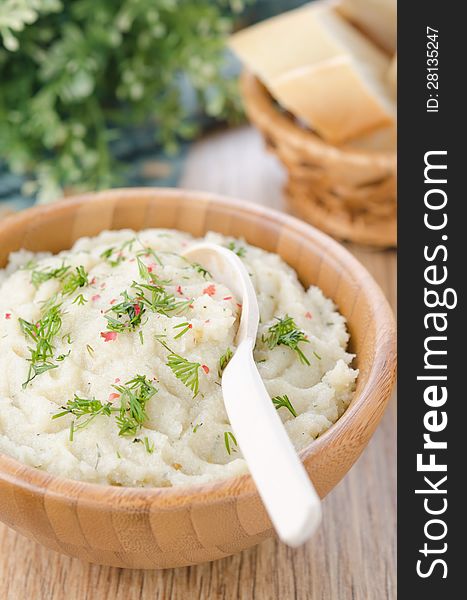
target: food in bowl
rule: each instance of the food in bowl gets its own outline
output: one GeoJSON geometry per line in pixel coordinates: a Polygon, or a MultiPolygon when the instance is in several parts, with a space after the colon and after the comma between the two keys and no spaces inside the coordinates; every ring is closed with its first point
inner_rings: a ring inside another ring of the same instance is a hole
{"type": "MultiPolygon", "coordinates": [[[[106,231],[94,238],[80,238],[71,249],[53,256],[22,251],[12,254],[0,278],[0,451],[27,464],[58,475],[89,482],[128,486],[162,487],[207,482],[248,472],[222,403],[221,374],[235,349],[235,334],[241,307],[229,287],[214,281],[206,269],[183,258],[182,253],[196,239],[175,230],[150,229],[142,231],[106,231]]],[[[354,356],[347,351],[348,335],[344,318],[318,288],[312,286],[305,292],[294,271],[279,256],[231,238],[210,232],[205,239],[228,247],[243,259],[257,291],[261,318],[254,358],[270,395],[296,448],[301,449],[327,430],[343,413],[351,401],[358,372],[350,367],[354,356]]]]}

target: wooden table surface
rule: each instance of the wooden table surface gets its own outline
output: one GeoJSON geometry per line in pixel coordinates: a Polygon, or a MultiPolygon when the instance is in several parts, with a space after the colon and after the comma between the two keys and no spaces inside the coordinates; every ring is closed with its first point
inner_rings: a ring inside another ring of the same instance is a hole
{"type": "MultiPolygon", "coordinates": [[[[394,600],[396,596],[396,404],[393,397],[381,424],[364,454],[344,479],[324,501],[324,519],[318,535],[303,547],[293,550],[272,538],[257,547],[223,560],[198,566],[164,571],[135,571],[85,564],[42,547],[0,524],[0,600],[7,600],[175,600],[394,600]]],[[[281,190],[284,174],[276,159],[266,154],[259,135],[249,127],[211,135],[194,145],[189,155],[182,181],[182,187],[228,194],[280,209],[284,208],[281,190]]],[[[391,303],[395,307],[396,263],[395,252],[373,251],[350,247],[350,249],[375,277],[391,303]]]]}

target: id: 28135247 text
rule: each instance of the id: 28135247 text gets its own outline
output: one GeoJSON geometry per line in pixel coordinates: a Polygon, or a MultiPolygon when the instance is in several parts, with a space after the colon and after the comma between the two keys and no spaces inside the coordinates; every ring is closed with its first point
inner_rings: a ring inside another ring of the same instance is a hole
{"type": "Polygon", "coordinates": [[[437,113],[439,109],[439,54],[438,33],[438,29],[427,26],[426,31],[426,36],[427,40],[426,45],[426,86],[428,94],[426,104],[426,111],[430,113],[437,113]]]}

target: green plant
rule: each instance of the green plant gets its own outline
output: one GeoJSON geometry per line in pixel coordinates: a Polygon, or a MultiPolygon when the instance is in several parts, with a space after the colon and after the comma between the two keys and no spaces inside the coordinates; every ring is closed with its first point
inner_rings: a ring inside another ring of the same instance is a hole
{"type": "Polygon", "coordinates": [[[199,106],[207,115],[223,118],[237,114],[239,103],[234,80],[227,78],[223,72],[225,37],[231,28],[231,12],[242,9],[242,0],[50,0],[2,0],[0,6],[0,156],[12,171],[34,177],[28,187],[31,192],[39,190],[41,198],[55,197],[63,186],[78,188],[103,188],[116,182],[123,169],[112,155],[112,143],[124,134],[124,127],[152,123],[158,141],[172,151],[178,139],[193,136],[197,125],[190,119],[186,96],[195,94],[199,106]]]}

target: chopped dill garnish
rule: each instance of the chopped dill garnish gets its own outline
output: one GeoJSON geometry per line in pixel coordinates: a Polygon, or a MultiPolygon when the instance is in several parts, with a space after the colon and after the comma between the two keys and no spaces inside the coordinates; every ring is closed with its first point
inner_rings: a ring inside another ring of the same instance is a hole
{"type": "Polygon", "coordinates": [[[192,431],[194,432],[192,433],[196,433],[199,428],[203,425],[203,422],[196,424],[192,431]]]}
{"type": "MultiPolygon", "coordinates": [[[[54,339],[58,334],[62,326],[62,317],[61,302],[57,302],[58,294],[54,294],[42,305],[42,315],[38,322],[32,323],[20,318],[19,322],[21,329],[26,337],[34,343],[34,347],[28,346],[31,356],[28,360],[29,368],[27,380],[23,384],[23,389],[38,375],[57,368],[58,365],[54,364],[54,351],[55,353],[54,339]]],[[[72,270],[70,266],[63,265],[56,269],[35,270],[31,272],[31,283],[37,288],[45,281],[52,279],[58,279],[62,286],[61,292],[62,297],[71,295],[79,288],[88,284],[88,277],[84,267],[80,266],[72,270]]],[[[86,301],[81,293],[73,302],[82,304],[86,301]]],[[[55,361],[62,362],[71,352],[67,354],[60,354],[55,361]]],[[[68,343],[70,344],[70,334],[68,334],[68,343]]]]}
{"type": "Polygon", "coordinates": [[[180,338],[189,331],[192,327],[191,323],[185,322],[174,326],[174,329],[178,329],[183,328],[174,338],[174,339],[178,339],[180,338]]]}
{"type": "Polygon", "coordinates": [[[136,238],[132,238],[132,239],[125,241],[121,246],[117,247],[113,246],[108,248],[101,253],[100,258],[103,258],[112,268],[116,267],[123,262],[126,258],[123,253],[125,249],[132,250],[132,247],[136,240],[136,238]]]}
{"type": "Polygon", "coordinates": [[[198,263],[192,263],[192,267],[200,274],[206,279],[209,277],[210,278],[212,278],[212,276],[210,272],[201,265],[198,263]]]}
{"type": "Polygon", "coordinates": [[[276,409],[277,410],[281,408],[282,407],[286,408],[294,417],[297,417],[297,414],[294,408],[287,395],[283,395],[285,396],[277,396],[272,398],[272,401],[276,409]]]}
{"type": "Polygon", "coordinates": [[[154,442],[150,442],[149,438],[146,436],[143,441],[144,441],[144,445],[146,450],[149,454],[152,454],[153,453],[155,449],[155,445],[154,442]]]}
{"type": "Polygon", "coordinates": [[[151,274],[149,271],[149,269],[144,263],[141,259],[139,255],[137,257],[137,262],[139,274],[141,278],[147,281],[151,281],[151,274]]]}
{"type": "Polygon", "coordinates": [[[149,247],[146,247],[140,242],[144,249],[141,251],[137,253],[137,257],[144,256],[152,256],[159,266],[163,266],[163,263],[158,255],[155,250],[149,247]]]}
{"type": "Polygon", "coordinates": [[[160,284],[148,284],[133,282],[131,287],[135,290],[137,300],[150,311],[170,317],[182,314],[188,308],[192,301],[191,299],[185,300],[178,300],[174,295],[169,293],[160,284]]]}
{"type": "Polygon", "coordinates": [[[71,267],[63,265],[61,267],[53,269],[33,270],[31,273],[31,282],[37,289],[43,283],[52,279],[56,279],[61,282],[62,286],[61,292],[64,296],[73,294],[78,288],[83,287],[88,284],[87,274],[83,266],[76,267],[73,271],[70,271],[71,267]]]}
{"type": "Polygon", "coordinates": [[[304,331],[300,330],[296,325],[292,317],[286,315],[282,318],[276,317],[277,322],[269,327],[267,334],[262,336],[262,341],[266,343],[269,349],[272,349],[277,346],[282,345],[287,346],[296,352],[301,362],[307,365],[310,365],[309,360],[298,346],[300,342],[308,343],[309,341],[304,331]]]}
{"type": "Polygon", "coordinates": [[[62,293],[64,296],[73,294],[77,289],[88,285],[88,276],[83,266],[75,267],[75,270],[67,274],[63,279],[62,293]]]}
{"type": "Polygon", "coordinates": [[[123,298],[123,302],[115,305],[110,308],[106,313],[112,313],[112,315],[106,314],[105,317],[107,320],[107,328],[112,331],[121,332],[132,330],[134,330],[141,325],[142,318],[146,310],[141,301],[130,297],[126,291],[120,293],[123,298]]]}
{"type": "Polygon", "coordinates": [[[88,344],[86,345],[86,349],[90,356],[93,357],[95,350],[94,352],[94,348],[90,345],[88,344]]]}
{"type": "Polygon", "coordinates": [[[31,282],[34,287],[39,288],[41,284],[51,279],[55,279],[62,280],[69,270],[70,266],[61,265],[61,267],[52,269],[46,269],[40,270],[34,269],[31,273],[31,282]]]}
{"type": "MultiPolygon", "coordinates": [[[[70,425],[70,441],[73,441],[74,432],[85,427],[99,415],[110,417],[112,413],[118,413],[116,419],[120,436],[133,436],[139,431],[147,418],[146,407],[147,403],[158,391],[145,376],[137,375],[123,385],[113,386],[120,394],[120,407],[116,407],[110,402],[104,403],[94,398],[90,399],[82,398],[75,394],[73,400],[69,400],[61,411],[52,416],[53,420],[71,413],[75,418],[70,425]]],[[[154,449],[154,445],[149,445],[149,440],[144,442],[147,450],[150,454],[154,449]]]]}
{"type": "Polygon", "coordinates": [[[163,280],[158,277],[140,258],[141,254],[137,254],[137,263],[140,277],[147,282],[160,287],[171,284],[171,280],[163,280]]]}
{"type": "Polygon", "coordinates": [[[73,441],[74,436],[74,432],[87,426],[99,415],[110,416],[112,411],[112,405],[110,402],[104,403],[94,398],[90,399],[82,398],[75,394],[73,400],[69,400],[66,405],[62,406],[62,411],[53,415],[51,419],[56,419],[64,416],[70,414],[74,416],[75,420],[71,422],[70,429],[70,441],[73,441]]]}
{"type": "Polygon", "coordinates": [[[72,304],[76,304],[80,306],[81,306],[87,303],[89,301],[82,295],[84,294],[78,294],[80,295],[76,296],[72,303],[72,304]]]}
{"type": "Polygon", "coordinates": [[[233,241],[232,241],[228,243],[226,247],[237,255],[238,257],[243,258],[246,254],[246,250],[245,248],[241,246],[237,246],[235,242],[233,241]]]}
{"type": "Polygon", "coordinates": [[[230,456],[232,452],[234,452],[238,451],[234,448],[230,446],[232,442],[238,448],[238,444],[236,439],[234,435],[231,431],[225,431],[224,434],[224,443],[227,451],[230,456]]]}
{"type": "Polygon", "coordinates": [[[221,377],[226,367],[230,361],[233,355],[233,354],[232,350],[228,347],[222,356],[220,357],[219,362],[218,373],[219,377],[221,377]]]}
{"type": "Polygon", "coordinates": [[[112,267],[116,267],[124,260],[124,256],[114,247],[110,247],[101,253],[100,258],[102,258],[112,267]],[[115,259],[112,255],[116,254],[115,259]]]}
{"type": "Polygon", "coordinates": [[[119,415],[116,419],[119,429],[119,436],[128,436],[135,435],[141,428],[144,422],[147,418],[146,407],[147,403],[158,391],[145,376],[137,375],[123,385],[113,385],[114,389],[120,393],[120,399],[121,403],[119,411],[119,415]]]}
{"type": "Polygon", "coordinates": [[[149,284],[133,282],[131,287],[136,295],[134,297],[129,295],[127,291],[122,292],[123,302],[113,306],[108,310],[105,316],[107,320],[107,329],[121,333],[129,331],[133,331],[142,324],[142,318],[147,311],[161,314],[171,318],[184,312],[188,307],[192,300],[178,300],[174,295],[169,293],[161,286],[150,283],[149,284]]]}
{"type": "Polygon", "coordinates": [[[166,343],[159,340],[159,341],[169,352],[167,359],[167,365],[172,371],[177,379],[178,379],[188,388],[193,392],[193,397],[197,396],[199,389],[199,369],[202,365],[197,362],[191,362],[171,350],[166,343]]]}
{"type": "Polygon", "coordinates": [[[37,376],[49,370],[57,368],[57,365],[53,363],[55,348],[53,344],[55,338],[61,329],[62,323],[61,305],[57,304],[50,307],[40,320],[35,323],[29,322],[19,317],[19,324],[26,338],[33,342],[33,346],[28,348],[30,352],[30,357],[28,360],[30,364],[27,379],[22,385],[23,389],[37,376]]]}
{"type": "Polygon", "coordinates": [[[143,345],[144,343],[144,337],[143,332],[141,329],[139,332],[139,336],[141,344],[143,345]]]}
{"type": "Polygon", "coordinates": [[[37,260],[33,258],[31,259],[30,259],[24,264],[18,269],[20,270],[33,270],[37,265],[37,260]]]}

